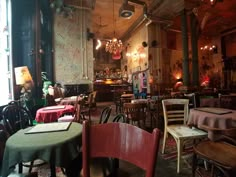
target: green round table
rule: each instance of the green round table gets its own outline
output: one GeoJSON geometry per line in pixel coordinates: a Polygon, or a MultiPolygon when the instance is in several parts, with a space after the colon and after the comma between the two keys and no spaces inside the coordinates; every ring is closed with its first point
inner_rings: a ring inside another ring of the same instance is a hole
{"type": "MultiPolygon", "coordinates": [[[[82,140],[82,125],[78,123],[72,122],[68,130],[64,131],[60,131],[29,134],[25,134],[31,127],[24,129],[20,130],[14,134],[7,140],[5,149],[4,154],[2,168],[2,177],[7,177],[14,169],[16,164],[24,162],[29,162],[38,159],[40,159],[50,163],[51,167],[54,166],[54,171],[56,166],[61,167],[65,167],[74,159],[79,155],[79,150],[81,146],[82,140]]],[[[55,174],[50,175],[54,176],[55,174]]]]}

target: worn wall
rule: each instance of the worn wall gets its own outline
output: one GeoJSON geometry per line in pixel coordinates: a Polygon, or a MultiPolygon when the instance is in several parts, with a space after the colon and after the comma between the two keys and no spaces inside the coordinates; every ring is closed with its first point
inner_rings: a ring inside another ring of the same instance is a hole
{"type": "Polygon", "coordinates": [[[220,36],[212,38],[202,36],[202,37],[199,38],[198,46],[199,66],[199,73],[200,85],[204,85],[204,83],[208,78],[209,82],[209,86],[212,87],[222,87],[223,85],[223,70],[222,72],[223,65],[222,58],[221,45],[221,41],[220,36]],[[217,49],[216,50],[202,49],[200,48],[207,46],[211,46],[213,45],[217,47],[217,49]]]}
{"type": "MultiPolygon", "coordinates": [[[[137,70],[142,70],[148,67],[150,68],[149,73],[152,78],[152,82],[149,86],[152,93],[159,93],[163,91],[167,88],[171,88],[175,89],[176,84],[178,79],[183,77],[182,69],[183,59],[182,40],[182,36],[181,32],[164,30],[161,28],[159,24],[153,24],[146,26],[144,26],[134,33],[128,41],[127,47],[125,52],[131,52],[136,50],[140,48],[146,53],[146,57],[143,59],[132,57],[126,57],[126,60],[122,61],[123,65],[127,64],[131,73],[137,70]],[[146,41],[149,46],[142,48],[142,41],[146,41]],[[157,41],[155,46],[152,45],[153,41],[157,41]]],[[[199,85],[203,82],[205,78],[209,79],[211,83],[210,86],[216,87],[216,84],[219,88],[222,84],[223,79],[222,68],[223,66],[221,60],[222,60],[221,55],[220,37],[216,37],[214,38],[199,38],[198,44],[199,72],[199,85]],[[200,47],[207,44],[213,44],[217,46],[217,52],[200,50],[200,47]]],[[[189,67],[190,83],[192,83],[192,56],[191,39],[189,34],[189,67]]]]}
{"type": "MultiPolygon", "coordinates": [[[[123,69],[126,64],[127,68],[127,73],[126,73],[131,79],[132,74],[136,73],[140,71],[145,71],[145,72],[138,74],[140,75],[138,76],[134,76],[133,74],[133,84],[138,88],[141,93],[142,89],[143,88],[147,89],[147,92],[150,93],[150,89],[149,84],[145,84],[147,83],[149,78],[148,51],[148,43],[147,44],[147,46],[143,45],[143,41],[144,42],[148,42],[148,35],[148,30],[147,26],[143,25],[144,26],[140,26],[138,30],[134,33],[132,33],[131,37],[126,41],[125,45],[125,49],[123,52],[123,56],[124,58],[122,62],[122,67],[123,69]],[[144,77],[143,78],[139,77],[140,76],[144,77]]],[[[125,73],[124,69],[122,73],[125,73]]]]}
{"type": "Polygon", "coordinates": [[[91,83],[93,80],[93,40],[87,40],[87,29],[90,28],[91,20],[91,15],[89,10],[82,10],[77,9],[73,14],[72,18],[68,17],[66,18],[60,15],[55,14],[54,19],[54,60],[55,80],[64,84],[72,84],[91,83]]]}
{"type": "Polygon", "coordinates": [[[143,47],[142,42],[146,41],[147,43],[147,28],[146,26],[142,26],[135,34],[133,34],[126,44],[125,52],[125,56],[127,61],[127,65],[129,69],[129,72],[134,72],[143,70],[147,69],[148,65],[148,47],[143,47]],[[126,56],[126,53],[130,53],[132,55],[130,56],[126,56]],[[140,55],[143,54],[145,55],[140,55]]]}

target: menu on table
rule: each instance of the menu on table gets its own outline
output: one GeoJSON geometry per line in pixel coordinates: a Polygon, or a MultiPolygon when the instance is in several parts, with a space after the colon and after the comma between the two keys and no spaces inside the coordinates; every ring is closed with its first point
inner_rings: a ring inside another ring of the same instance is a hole
{"type": "Polygon", "coordinates": [[[203,107],[201,108],[194,108],[197,110],[210,113],[221,115],[224,114],[232,113],[232,111],[230,110],[225,109],[221,108],[217,108],[207,107],[203,107]]]}
{"type": "Polygon", "coordinates": [[[26,134],[39,133],[53,132],[58,131],[65,131],[69,129],[71,122],[57,122],[53,123],[50,123],[38,124],[26,132],[25,132],[26,134]]]}
{"type": "Polygon", "coordinates": [[[61,109],[65,109],[65,105],[60,105],[56,106],[49,106],[42,109],[44,110],[52,110],[61,109]]]}

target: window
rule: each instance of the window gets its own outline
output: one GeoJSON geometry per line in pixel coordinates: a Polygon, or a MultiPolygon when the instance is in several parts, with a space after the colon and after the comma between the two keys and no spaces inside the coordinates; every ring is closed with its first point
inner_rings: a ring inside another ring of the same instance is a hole
{"type": "Polygon", "coordinates": [[[11,52],[11,35],[10,37],[11,31],[11,25],[10,21],[11,17],[10,0],[5,0],[7,1],[0,1],[0,42],[0,75],[1,91],[0,106],[6,104],[10,101],[14,99],[13,96],[13,82],[11,52]]]}

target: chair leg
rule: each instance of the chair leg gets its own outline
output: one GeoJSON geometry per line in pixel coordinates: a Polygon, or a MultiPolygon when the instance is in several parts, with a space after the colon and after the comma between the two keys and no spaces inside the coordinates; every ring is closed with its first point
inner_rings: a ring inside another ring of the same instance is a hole
{"type": "Polygon", "coordinates": [[[177,142],[177,151],[178,155],[177,160],[177,173],[181,172],[180,171],[181,161],[182,155],[182,151],[183,147],[181,146],[183,146],[181,140],[178,139],[177,142]]]}
{"type": "Polygon", "coordinates": [[[193,153],[192,162],[192,177],[195,177],[195,174],[197,162],[197,157],[196,153],[193,153]]]}
{"type": "Polygon", "coordinates": [[[32,161],[30,162],[29,173],[33,172],[32,171],[33,165],[34,165],[34,161],[32,161]]]}
{"type": "Polygon", "coordinates": [[[89,115],[89,122],[91,122],[91,112],[90,109],[88,115],[89,113],[88,117],[89,115]]]}
{"type": "Polygon", "coordinates": [[[21,173],[22,173],[23,169],[23,167],[22,163],[19,163],[18,166],[18,172],[21,173]]]}
{"type": "Polygon", "coordinates": [[[162,151],[162,153],[163,155],[165,151],[165,147],[167,135],[167,131],[165,129],[164,133],[163,142],[162,151]]]}
{"type": "Polygon", "coordinates": [[[56,168],[54,163],[50,163],[50,165],[51,177],[56,177],[56,168]]]}

